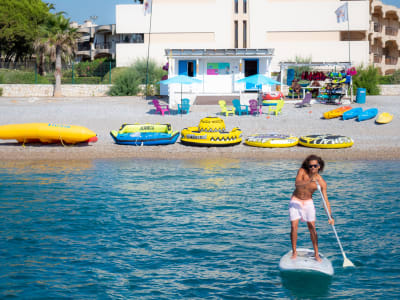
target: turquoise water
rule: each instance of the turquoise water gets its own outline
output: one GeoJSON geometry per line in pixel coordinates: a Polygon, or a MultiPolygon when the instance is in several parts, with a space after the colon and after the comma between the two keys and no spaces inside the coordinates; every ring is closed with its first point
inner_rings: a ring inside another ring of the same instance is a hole
{"type": "MultiPolygon", "coordinates": [[[[0,163],[0,298],[109,299],[237,299],[306,298],[349,299],[400,298],[400,212],[399,195],[400,161],[328,162],[324,177],[328,183],[328,193],[336,220],[336,228],[348,258],[357,266],[353,269],[342,269],[343,260],[334,235],[327,221],[319,195],[315,194],[320,251],[332,261],[336,273],[331,280],[300,275],[290,277],[280,274],[278,266],[280,257],[290,250],[289,229],[287,207],[300,161],[260,162],[233,160],[167,161],[133,160],[80,162],[36,162],[0,163]]],[[[301,224],[299,231],[299,247],[312,248],[306,224],[301,224]]]]}

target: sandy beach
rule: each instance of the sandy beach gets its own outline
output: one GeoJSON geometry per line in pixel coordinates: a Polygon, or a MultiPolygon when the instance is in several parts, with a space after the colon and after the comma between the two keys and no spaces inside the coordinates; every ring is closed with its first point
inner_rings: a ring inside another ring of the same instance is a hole
{"type": "MultiPolygon", "coordinates": [[[[362,122],[358,122],[354,120],[322,119],[322,113],[335,108],[337,106],[317,103],[310,107],[296,108],[293,100],[286,101],[282,114],[277,116],[264,114],[260,116],[220,116],[219,105],[194,105],[188,115],[175,114],[163,116],[155,113],[151,101],[138,97],[45,98],[1,98],[0,105],[1,114],[0,125],[22,123],[40,122],[76,125],[84,126],[96,132],[98,136],[98,142],[90,145],[74,145],[70,146],[33,144],[22,145],[13,140],[0,140],[0,160],[80,160],[126,158],[173,159],[214,158],[232,158],[270,160],[283,159],[303,159],[307,154],[315,153],[328,160],[400,160],[400,138],[399,133],[400,97],[368,96],[365,104],[353,103],[353,107],[371,108],[376,106],[380,112],[388,112],[394,114],[394,119],[390,124],[376,125],[373,119],[362,122]],[[336,134],[352,137],[355,142],[351,148],[341,149],[316,149],[297,146],[289,148],[257,148],[241,144],[233,147],[209,148],[184,146],[179,142],[166,146],[125,146],[115,144],[109,134],[110,130],[118,129],[124,123],[170,123],[173,129],[179,131],[188,126],[197,126],[201,118],[207,116],[219,116],[224,119],[228,131],[237,126],[243,131],[243,140],[250,135],[260,133],[271,133],[292,134],[296,136],[315,134],[336,134]]],[[[267,112],[266,106],[263,112],[267,112]]]]}

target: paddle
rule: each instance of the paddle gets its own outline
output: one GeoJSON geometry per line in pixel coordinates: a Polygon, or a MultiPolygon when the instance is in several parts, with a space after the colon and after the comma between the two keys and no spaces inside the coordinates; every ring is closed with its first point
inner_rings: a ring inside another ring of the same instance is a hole
{"type": "MultiPolygon", "coordinates": [[[[355,267],[353,263],[347,258],[337,233],[334,225],[333,224],[331,225],[334,232],[340,248],[342,254],[344,259],[343,263],[343,267],[355,267]]],[[[333,220],[332,219],[328,209],[327,205],[319,184],[318,181],[316,181],[317,187],[320,193],[321,197],[323,201],[324,207],[327,214],[329,220],[333,220]]]]}

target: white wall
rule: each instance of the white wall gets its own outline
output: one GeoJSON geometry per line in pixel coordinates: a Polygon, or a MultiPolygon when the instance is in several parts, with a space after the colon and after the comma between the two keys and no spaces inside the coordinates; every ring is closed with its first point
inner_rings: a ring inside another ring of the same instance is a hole
{"type": "MultiPolygon", "coordinates": [[[[164,49],[173,48],[231,48],[233,41],[233,32],[232,28],[233,24],[231,10],[233,1],[219,0],[176,1],[153,0],[153,6],[151,28],[152,34],[150,52],[151,56],[157,57],[160,62],[164,56],[164,49]],[[178,41],[162,42],[157,41],[162,37],[171,36],[177,33],[187,34],[187,38],[178,41]],[[195,34],[200,34],[213,37],[206,41],[196,41],[195,34]]],[[[143,5],[134,4],[132,5],[116,5],[116,32],[120,34],[139,33],[149,33],[150,15],[144,15],[143,5]]],[[[126,66],[131,64],[135,53],[143,57],[147,56],[147,42],[144,48],[137,44],[117,45],[117,66],[126,66]]]]}

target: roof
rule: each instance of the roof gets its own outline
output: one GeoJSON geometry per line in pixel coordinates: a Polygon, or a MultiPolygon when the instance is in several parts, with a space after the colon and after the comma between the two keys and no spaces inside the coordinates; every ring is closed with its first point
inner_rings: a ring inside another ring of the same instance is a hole
{"type": "Polygon", "coordinates": [[[182,56],[189,57],[187,56],[198,57],[200,56],[205,57],[224,57],[228,56],[237,57],[237,56],[242,57],[272,57],[275,50],[271,48],[267,49],[232,48],[233,49],[165,49],[165,55],[172,57],[184,57],[182,56]]]}

